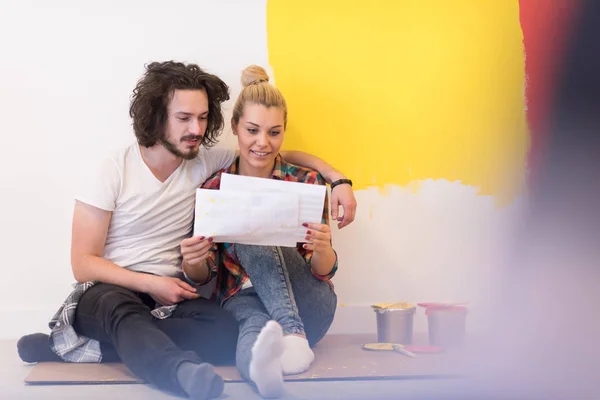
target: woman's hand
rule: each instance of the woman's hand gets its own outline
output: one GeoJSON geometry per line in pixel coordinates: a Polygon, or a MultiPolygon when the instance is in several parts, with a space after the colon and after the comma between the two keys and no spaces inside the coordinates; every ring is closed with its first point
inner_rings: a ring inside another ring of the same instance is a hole
{"type": "Polygon", "coordinates": [[[193,237],[185,239],[181,242],[181,252],[185,265],[194,268],[203,265],[209,253],[212,243],[212,238],[207,239],[202,236],[200,237],[193,237]]]}
{"type": "Polygon", "coordinates": [[[304,244],[302,248],[313,251],[312,257],[310,263],[312,272],[318,275],[323,276],[329,275],[336,262],[336,255],[331,244],[331,231],[328,225],[311,223],[306,223],[302,225],[307,228],[308,228],[306,238],[309,242],[304,244]]]}
{"type": "Polygon", "coordinates": [[[190,279],[198,284],[206,284],[210,278],[210,269],[206,261],[209,255],[213,240],[212,238],[196,237],[190,237],[192,238],[184,239],[181,243],[181,252],[183,257],[182,266],[182,271],[186,274],[188,279],[190,279]]]}
{"type": "Polygon", "coordinates": [[[303,223],[304,227],[308,228],[306,232],[306,240],[310,241],[302,246],[304,249],[312,251],[316,253],[321,253],[328,250],[332,249],[331,242],[331,231],[328,225],[323,224],[309,223],[303,223]]]}

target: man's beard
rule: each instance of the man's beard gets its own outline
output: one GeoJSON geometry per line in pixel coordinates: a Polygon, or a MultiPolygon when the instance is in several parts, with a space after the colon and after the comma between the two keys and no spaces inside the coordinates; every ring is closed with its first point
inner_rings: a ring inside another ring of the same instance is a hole
{"type": "MultiPolygon", "coordinates": [[[[160,139],[160,143],[170,152],[176,156],[186,160],[190,160],[196,158],[199,152],[200,145],[199,148],[191,149],[185,153],[179,150],[177,146],[167,138],[164,137],[160,139]]],[[[197,139],[202,146],[203,136],[195,135],[188,135],[181,138],[181,143],[188,140],[192,140],[197,139]]]]}

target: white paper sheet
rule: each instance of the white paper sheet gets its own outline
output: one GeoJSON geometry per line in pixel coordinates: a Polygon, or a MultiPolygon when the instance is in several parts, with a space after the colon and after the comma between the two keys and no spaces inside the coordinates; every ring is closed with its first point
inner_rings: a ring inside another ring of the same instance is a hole
{"type": "Polygon", "coordinates": [[[268,193],[272,195],[285,193],[299,195],[299,223],[297,228],[292,232],[287,231],[281,233],[279,240],[289,240],[293,247],[298,242],[307,242],[306,238],[306,228],[302,227],[302,223],[321,223],[326,191],[326,187],[321,185],[282,181],[270,179],[251,177],[223,173],[221,176],[220,191],[226,192],[241,191],[246,191],[254,193],[268,193]]]}
{"type": "Polygon", "coordinates": [[[255,191],[233,190],[220,190],[197,189],[194,231],[194,236],[212,237],[215,242],[223,242],[285,246],[295,246],[295,242],[290,241],[290,235],[297,231],[299,224],[299,195],[295,193],[271,193],[255,191]]]}

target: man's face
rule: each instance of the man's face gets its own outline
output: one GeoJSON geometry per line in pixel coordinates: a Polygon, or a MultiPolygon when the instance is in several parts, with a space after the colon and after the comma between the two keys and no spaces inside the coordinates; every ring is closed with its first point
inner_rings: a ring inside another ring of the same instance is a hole
{"type": "Polygon", "coordinates": [[[207,120],[209,110],[207,92],[204,89],[200,90],[175,90],[172,98],[167,108],[168,116],[164,136],[160,143],[173,154],[184,159],[192,159],[197,156],[203,138],[207,128],[207,120]]]}

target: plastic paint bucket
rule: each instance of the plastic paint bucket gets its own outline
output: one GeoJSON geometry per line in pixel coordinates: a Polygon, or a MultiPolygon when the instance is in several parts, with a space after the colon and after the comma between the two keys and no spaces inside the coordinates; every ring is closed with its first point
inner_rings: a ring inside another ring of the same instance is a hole
{"type": "Polygon", "coordinates": [[[429,342],[431,346],[454,347],[463,344],[466,334],[466,319],[468,311],[465,305],[426,304],[428,305],[423,305],[426,309],[426,315],[428,319],[429,342]]]}

